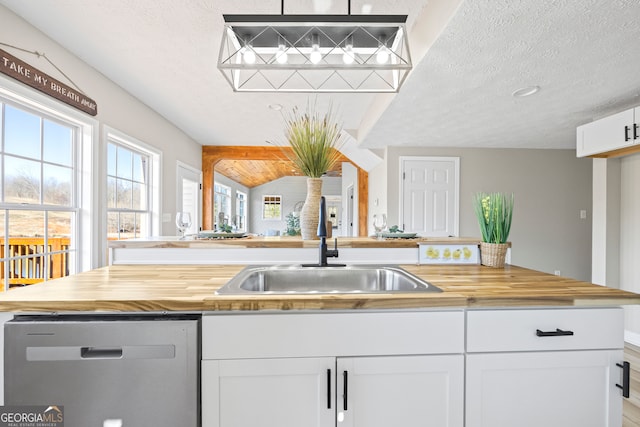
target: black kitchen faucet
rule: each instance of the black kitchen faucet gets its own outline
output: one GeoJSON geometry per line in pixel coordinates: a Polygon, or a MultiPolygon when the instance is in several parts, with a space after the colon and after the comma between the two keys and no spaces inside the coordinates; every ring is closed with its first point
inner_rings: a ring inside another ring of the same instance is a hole
{"type": "Polygon", "coordinates": [[[330,250],[327,247],[326,239],[327,235],[326,222],[326,201],[324,196],[321,196],[319,210],[319,222],[317,231],[317,235],[320,239],[319,250],[319,260],[318,264],[303,264],[303,267],[344,267],[344,264],[327,264],[327,258],[333,257],[337,258],[339,254],[337,247],[337,237],[334,241],[334,249],[330,250]]]}

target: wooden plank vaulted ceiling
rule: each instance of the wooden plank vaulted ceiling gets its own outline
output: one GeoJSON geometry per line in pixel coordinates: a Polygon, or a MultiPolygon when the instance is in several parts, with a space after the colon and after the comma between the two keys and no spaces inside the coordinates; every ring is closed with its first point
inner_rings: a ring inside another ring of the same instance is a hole
{"type": "MultiPolygon", "coordinates": [[[[282,152],[290,148],[264,146],[202,146],[203,195],[203,229],[207,230],[213,228],[213,197],[214,177],[217,164],[226,160],[252,161],[257,160],[273,162],[287,161],[287,156],[282,152]]],[[[358,232],[360,236],[367,236],[368,204],[368,173],[340,152],[338,162],[349,162],[357,169],[358,219],[358,232]]],[[[294,169],[292,164],[288,171],[294,169]]]]}
{"type": "MultiPolygon", "coordinates": [[[[288,160],[252,160],[224,159],[217,162],[215,166],[215,173],[219,173],[236,182],[249,188],[252,188],[286,176],[301,176],[300,172],[296,169],[292,162],[288,160]]],[[[341,163],[338,162],[332,170],[328,171],[327,176],[341,177],[341,163]]]]}

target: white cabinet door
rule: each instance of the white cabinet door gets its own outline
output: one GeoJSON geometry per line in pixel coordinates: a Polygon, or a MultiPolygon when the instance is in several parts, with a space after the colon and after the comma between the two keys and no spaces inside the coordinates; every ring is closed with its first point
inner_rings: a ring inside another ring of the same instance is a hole
{"type": "Polygon", "coordinates": [[[466,427],[620,427],[622,423],[622,401],[621,392],[614,384],[622,384],[621,369],[615,365],[623,360],[622,350],[600,350],[596,351],[535,352],[515,353],[473,354],[467,356],[466,387],[466,427]]]}
{"type": "Polygon", "coordinates": [[[335,395],[333,394],[335,373],[335,358],[293,358],[285,359],[206,360],[202,362],[202,427],[328,427],[335,425],[335,395]]]}
{"type": "Polygon", "coordinates": [[[388,427],[392,426],[413,427],[435,426],[442,427],[463,427],[464,361],[463,355],[432,355],[430,356],[411,356],[339,358],[337,364],[337,427],[388,427]]]}
{"type": "MultiPolygon", "coordinates": [[[[634,110],[630,109],[584,125],[577,128],[577,156],[580,157],[603,153],[623,148],[633,145],[640,140],[634,138],[634,110]]],[[[636,129],[636,135],[640,132],[636,129]]],[[[636,120],[640,117],[636,115],[636,120]]]]}

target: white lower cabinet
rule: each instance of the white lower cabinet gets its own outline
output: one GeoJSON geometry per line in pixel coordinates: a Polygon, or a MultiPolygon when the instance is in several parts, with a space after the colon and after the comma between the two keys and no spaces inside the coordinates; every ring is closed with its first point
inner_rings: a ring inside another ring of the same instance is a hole
{"type": "Polygon", "coordinates": [[[621,308],[527,308],[523,309],[491,309],[279,314],[221,314],[202,317],[201,409],[203,427],[534,427],[622,427],[622,388],[628,387],[628,377],[623,374],[624,319],[621,308]]]}
{"type": "Polygon", "coordinates": [[[433,427],[462,427],[464,422],[464,311],[460,310],[423,311],[274,314],[236,314],[204,316],[202,323],[201,407],[203,427],[433,427]]]}
{"type": "Polygon", "coordinates": [[[619,379],[620,368],[615,365],[623,359],[622,351],[604,351],[539,352],[484,354],[467,355],[466,403],[466,427],[622,427],[621,413],[622,401],[620,390],[614,386],[619,379]]]}
{"type": "Polygon", "coordinates": [[[259,359],[202,361],[202,393],[203,427],[318,427],[334,425],[335,391],[330,388],[328,383],[335,375],[335,358],[293,358],[289,359],[259,359]]]}
{"type": "Polygon", "coordinates": [[[337,360],[337,426],[342,427],[383,427],[396,426],[409,427],[440,426],[444,427],[463,426],[464,355],[434,355],[432,356],[408,356],[349,358],[341,358],[337,360]]]}
{"type": "Polygon", "coordinates": [[[204,361],[202,370],[203,392],[203,427],[326,427],[335,426],[354,427],[423,426],[462,427],[463,420],[464,359],[462,355],[410,356],[326,358],[261,359],[204,361]]]}
{"type": "Polygon", "coordinates": [[[622,394],[616,384],[624,384],[622,365],[623,361],[623,318],[621,308],[605,309],[567,309],[471,310],[467,312],[467,340],[465,396],[466,402],[465,427],[622,427],[622,394]]]}

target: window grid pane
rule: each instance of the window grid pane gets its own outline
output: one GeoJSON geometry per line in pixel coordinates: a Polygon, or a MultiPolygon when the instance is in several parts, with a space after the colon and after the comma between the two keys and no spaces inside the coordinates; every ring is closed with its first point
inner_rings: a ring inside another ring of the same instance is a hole
{"type": "Polygon", "coordinates": [[[150,221],[151,215],[149,209],[150,184],[148,179],[149,169],[149,155],[110,141],[107,150],[107,235],[109,240],[127,239],[147,236],[150,230],[150,221]]]}
{"type": "Polygon", "coordinates": [[[219,230],[223,225],[229,225],[231,214],[231,188],[227,186],[214,182],[214,215],[216,226],[219,230]]]}
{"type": "Polygon", "coordinates": [[[77,216],[78,212],[74,195],[77,187],[75,154],[77,132],[75,127],[49,117],[45,113],[31,112],[6,104],[0,98],[0,122],[3,126],[0,130],[0,180],[2,184],[0,210],[0,277],[4,290],[16,286],[23,286],[71,274],[70,265],[76,265],[77,250],[75,246],[77,216]]]}
{"type": "Polygon", "coordinates": [[[43,135],[43,159],[47,162],[65,166],[71,167],[73,162],[73,132],[71,128],[53,122],[48,120],[44,120],[43,135]]]}
{"type": "Polygon", "coordinates": [[[275,220],[279,220],[282,218],[281,213],[281,195],[264,195],[263,198],[263,216],[262,218],[266,220],[270,219],[275,220]]]}
{"type": "Polygon", "coordinates": [[[235,224],[238,231],[246,231],[246,208],[247,196],[245,193],[237,191],[236,194],[236,207],[235,224]]]}
{"type": "Polygon", "coordinates": [[[9,105],[5,105],[4,114],[5,114],[4,127],[4,146],[5,152],[13,155],[34,159],[41,160],[41,119],[35,115],[9,105]]]}

